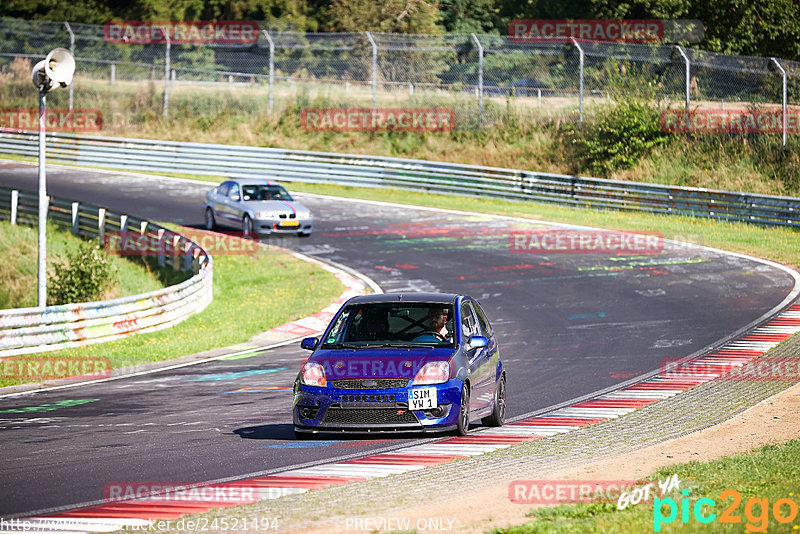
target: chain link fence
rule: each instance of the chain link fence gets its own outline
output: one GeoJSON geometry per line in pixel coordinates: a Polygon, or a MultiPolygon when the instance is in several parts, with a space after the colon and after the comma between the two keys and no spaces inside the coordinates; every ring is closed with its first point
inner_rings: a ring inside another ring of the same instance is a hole
{"type": "Polygon", "coordinates": [[[127,127],[151,119],[174,120],[244,114],[255,117],[266,114],[299,112],[304,107],[375,108],[452,108],[458,129],[488,127],[512,111],[518,117],[557,117],[581,121],[594,104],[642,96],[663,106],[739,110],[759,105],[785,110],[800,97],[800,62],[779,59],[726,55],[678,46],[589,42],[545,43],[517,42],[505,36],[464,34],[421,35],[362,33],[301,33],[273,30],[263,23],[257,41],[249,44],[117,44],[106,41],[102,25],[0,19],[0,108],[33,107],[29,83],[30,65],[56,46],[72,49],[79,67],[71,90],[48,94],[49,106],[101,109],[106,133],[124,133],[127,127]]]}

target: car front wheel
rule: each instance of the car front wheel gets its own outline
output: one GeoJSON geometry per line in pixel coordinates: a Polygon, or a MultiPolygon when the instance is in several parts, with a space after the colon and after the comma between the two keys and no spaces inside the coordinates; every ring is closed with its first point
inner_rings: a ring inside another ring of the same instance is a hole
{"type": "Polygon", "coordinates": [[[257,237],[255,231],[253,222],[249,215],[245,215],[242,220],[242,233],[244,238],[250,238],[254,239],[257,237]]]}
{"type": "Polygon", "coordinates": [[[217,226],[216,223],[212,208],[208,207],[205,211],[205,229],[209,231],[215,230],[217,226]]]}
{"type": "Polygon", "coordinates": [[[494,409],[490,415],[481,420],[484,425],[496,427],[502,426],[504,423],[506,408],[506,392],[505,375],[503,374],[497,384],[494,397],[494,409]]]}
{"type": "Polygon", "coordinates": [[[470,412],[469,408],[470,400],[470,395],[468,383],[464,383],[462,387],[461,402],[460,404],[459,415],[457,423],[456,433],[461,436],[467,435],[469,431],[470,419],[470,412]]]}

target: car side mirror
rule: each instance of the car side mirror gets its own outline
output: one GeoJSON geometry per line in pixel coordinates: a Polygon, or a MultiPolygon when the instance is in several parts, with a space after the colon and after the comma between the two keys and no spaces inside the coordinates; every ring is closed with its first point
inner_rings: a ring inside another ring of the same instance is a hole
{"type": "Polygon", "coordinates": [[[237,193],[231,193],[229,197],[232,200],[236,202],[240,201],[241,199],[240,195],[237,193]]]}
{"type": "Polygon", "coordinates": [[[488,338],[481,336],[472,336],[469,341],[469,346],[471,349],[487,347],[488,343],[488,338]]]}
{"type": "Polygon", "coordinates": [[[302,349],[309,350],[314,350],[318,343],[318,338],[314,337],[307,337],[302,340],[300,345],[302,349]]]}

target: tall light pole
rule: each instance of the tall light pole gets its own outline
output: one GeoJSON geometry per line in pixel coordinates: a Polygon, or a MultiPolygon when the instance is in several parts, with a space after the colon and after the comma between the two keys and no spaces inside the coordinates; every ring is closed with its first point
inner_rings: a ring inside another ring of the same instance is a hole
{"type": "Polygon", "coordinates": [[[75,68],[74,58],[70,52],[63,48],[56,48],[47,55],[45,60],[38,62],[32,69],[32,82],[39,92],[39,153],[38,176],[39,209],[38,214],[38,306],[42,308],[46,307],[46,223],[48,207],[46,188],[45,152],[46,124],[46,94],[50,89],[58,86],[67,87],[72,81],[75,68]]]}

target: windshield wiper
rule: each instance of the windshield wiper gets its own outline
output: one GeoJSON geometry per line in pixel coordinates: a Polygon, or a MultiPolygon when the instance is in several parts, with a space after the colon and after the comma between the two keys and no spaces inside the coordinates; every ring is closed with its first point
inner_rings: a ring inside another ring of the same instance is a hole
{"type": "Polygon", "coordinates": [[[333,344],[327,344],[323,345],[323,349],[324,348],[334,349],[337,348],[358,349],[363,347],[363,345],[359,345],[348,343],[335,343],[333,344]]]}

